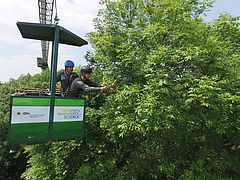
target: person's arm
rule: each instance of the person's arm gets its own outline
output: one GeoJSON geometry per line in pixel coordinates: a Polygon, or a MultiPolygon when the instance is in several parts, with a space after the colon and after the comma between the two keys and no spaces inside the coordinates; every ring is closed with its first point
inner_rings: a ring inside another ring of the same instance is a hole
{"type": "Polygon", "coordinates": [[[62,92],[64,91],[62,87],[57,84],[59,83],[56,83],[56,87],[62,92]]]}
{"type": "Polygon", "coordinates": [[[86,91],[95,92],[99,92],[103,89],[100,89],[103,87],[92,87],[86,84],[81,81],[77,81],[76,86],[78,89],[82,89],[86,91]]]}
{"type": "Polygon", "coordinates": [[[102,90],[109,90],[109,85],[107,84],[103,85],[105,86],[99,87],[92,87],[86,84],[81,81],[77,81],[76,85],[78,89],[82,89],[86,91],[95,92],[100,92],[102,90]]]}
{"type": "Polygon", "coordinates": [[[63,89],[60,85],[58,85],[57,81],[58,83],[61,79],[61,73],[59,73],[56,78],[56,86],[61,92],[65,91],[63,89]]]}
{"type": "MultiPolygon", "coordinates": [[[[91,87],[97,87],[98,85],[98,83],[94,82],[89,79],[87,81],[86,79],[86,84],[90,86],[91,87]]],[[[108,84],[104,84],[101,88],[101,90],[109,90],[109,85],[108,84]]]]}

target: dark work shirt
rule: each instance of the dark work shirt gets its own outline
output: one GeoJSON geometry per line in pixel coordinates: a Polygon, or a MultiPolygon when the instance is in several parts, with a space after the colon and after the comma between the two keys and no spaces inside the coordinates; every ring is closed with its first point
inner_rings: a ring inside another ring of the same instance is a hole
{"type": "Polygon", "coordinates": [[[64,70],[64,72],[59,73],[56,78],[56,82],[62,81],[61,82],[61,87],[63,87],[64,91],[65,92],[75,79],[79,77],[74,71],[71,75],[67,75],[67,74],[64,70]]]}
{"type": "Polygon", "coordinates": [[[86,91],[95,92],[99,92],[101,91],[101,87],[97,87],[98,85],[98,83],[94,82],[89,79],[83,82],[81,78],[79,78],[81,77],[77,78],[73,81],[72,85],[71,85],[69,90],[71,94],[71,96],[76,97],[80,96],[82,91],[84,90],[86,91]]]}

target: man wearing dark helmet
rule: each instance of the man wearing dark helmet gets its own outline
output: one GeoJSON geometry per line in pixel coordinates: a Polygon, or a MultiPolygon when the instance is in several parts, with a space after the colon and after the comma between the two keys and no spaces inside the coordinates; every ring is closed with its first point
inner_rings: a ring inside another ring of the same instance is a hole
{"type": "Polygon", "coordinates": [[[70,97],[78,97],[82,94],[81,93],[83,90],[93,92],[99,92],[103,90],[109,90],[109,86],[110,85],[106,84],[101,87],[98,87],[98,83],[91,81],[90,79],[92,71],[92,69],[91,68],[87,66],[83,66],[81,69],[81,74],[83,75],[75,79],[70,87],[68,95],[70,97]]]}

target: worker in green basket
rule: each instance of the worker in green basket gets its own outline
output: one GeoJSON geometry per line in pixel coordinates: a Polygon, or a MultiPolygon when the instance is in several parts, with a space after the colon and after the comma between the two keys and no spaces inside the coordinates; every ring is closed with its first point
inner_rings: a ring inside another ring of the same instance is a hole
{"type": "Polygon", "coordinates": [[[64,97],[66,96],[66,93],[69,89],[72,83],[75,79],[79,77],[77,73],[73,72],[74,65],[73,61],[69,60],[66,60],[65,65],[64,63],[65,67],[65,71],[58,74],[56,78],[56,82],[62,81],[61,82],[61,86],[56,83],[56,87],[61,91],[61,96],[64,97]]]}
{"type": "Polygon", "coordinates": [[[92,69],[91,68],[87,66],[83,66],[81,69],[81,74],[83,75],[75,79],[71,85],[68,93],[67,94],[68,97],[80,97],[83,90],[86,91],[95,92],[99,92],[103,90],[109,90],[109,85],[107,84],[102,85],[104,86],[98,87],[98,83],[91,81],[90,79],[92,71],[92,69]]]}

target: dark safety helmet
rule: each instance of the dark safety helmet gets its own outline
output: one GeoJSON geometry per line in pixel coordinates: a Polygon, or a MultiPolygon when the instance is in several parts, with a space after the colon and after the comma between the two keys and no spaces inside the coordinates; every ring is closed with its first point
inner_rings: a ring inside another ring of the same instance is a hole
{"type": "Polygon", "coordinates": [[[65,63],[65,66],[68,66],[66,67],[70,66],[74,66],[74,65],[73,61],[69,60],[68,59],[65,63]]]}
{"type": "Polygon", "coordinates": [[[85,73],[89,74],[92,73],[92,69],[90,67],[86,66],[82,66],[81,70],[81,74],[85,73]]]}

